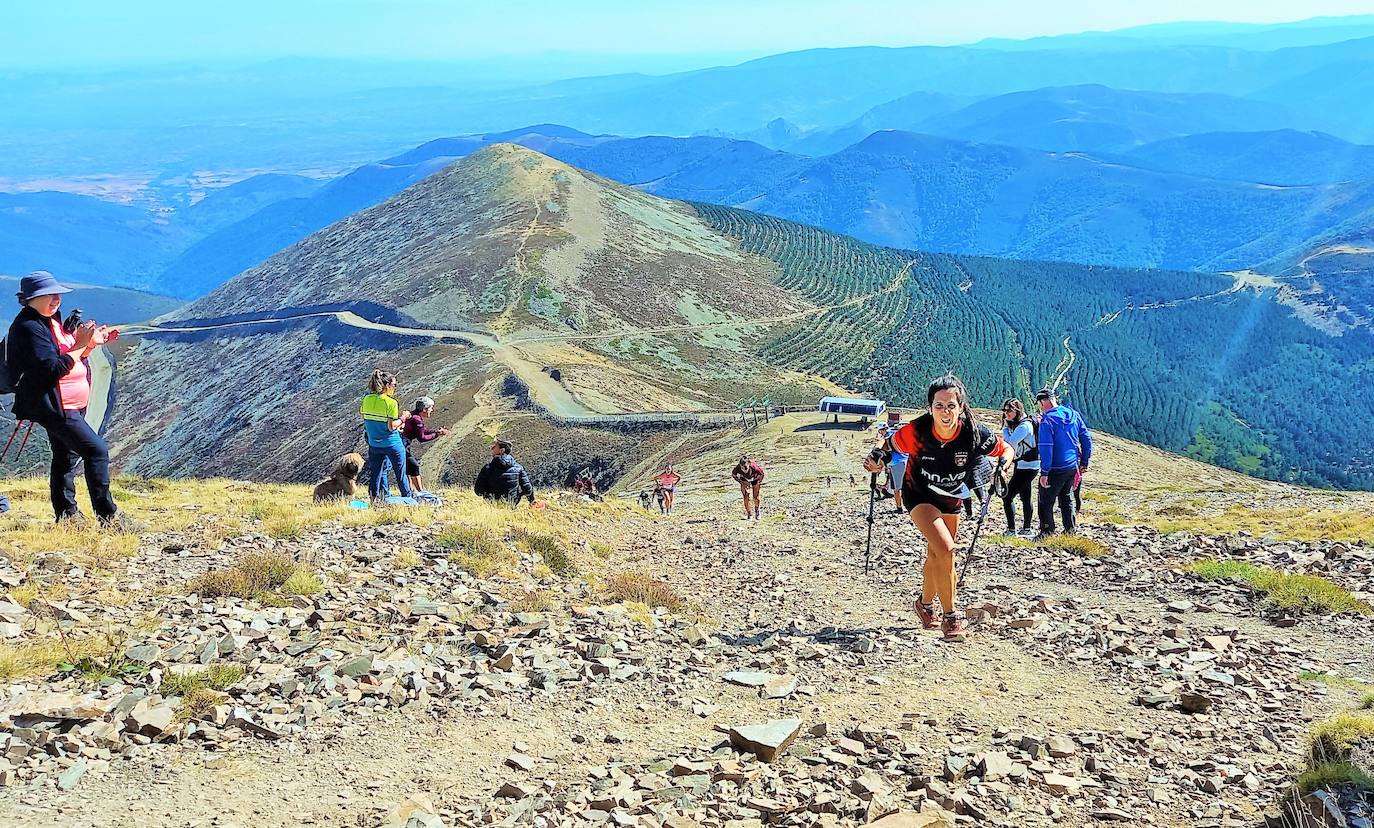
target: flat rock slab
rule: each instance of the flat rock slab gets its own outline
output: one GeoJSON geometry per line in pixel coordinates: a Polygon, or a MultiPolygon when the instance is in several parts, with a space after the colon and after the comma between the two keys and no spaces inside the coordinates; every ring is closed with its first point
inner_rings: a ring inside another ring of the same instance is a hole
{"type": "Polygon", "coordinates": [[[900,811],[883,817],[871,823],[871,828],[949,828],[950,823],[940,815],[930,812],[900,811]]]}
{"type": "Polygon", "coordinates": [[[783,720],[772,720],[764,724],[748,725],[734,727],[729,730],[729,739],[736,749],[752,753],[765,763],[771,762],[784,752],[800,733],[802,723],[800,719],[785,719],[783,720]]]}
{"type": "Polygon", "coordinates": [[[748,671],[734,671],[722,675],[723,681],[741,686],[758,688],[763,687],[775,677],[766,672],[748,671]]]}

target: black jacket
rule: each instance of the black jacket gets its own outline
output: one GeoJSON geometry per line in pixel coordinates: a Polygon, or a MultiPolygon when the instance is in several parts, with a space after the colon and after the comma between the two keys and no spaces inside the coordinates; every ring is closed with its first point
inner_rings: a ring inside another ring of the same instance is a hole
{"type": "Polygon", "coordinates": [[[473,489],[477,495],[494,500],[505,500],[512,503],[517,503],[523,498],[528,498],[532,504],[535,500],[535,493],[526,471],[510,454],[502,454],[493,458],[479,470],[473,489]]]}
{"type": "Polygon", "coordinates": [[[48,319],[26,305],[15,318],[8,331],[5,356],[9,374],[15,384],[14,414],[17,419],[41,422],[62,416],[63,412],[58,387],[59,380],[73,368],[76,360],[70,355],[61,354],[55,341],[48,319]]]}

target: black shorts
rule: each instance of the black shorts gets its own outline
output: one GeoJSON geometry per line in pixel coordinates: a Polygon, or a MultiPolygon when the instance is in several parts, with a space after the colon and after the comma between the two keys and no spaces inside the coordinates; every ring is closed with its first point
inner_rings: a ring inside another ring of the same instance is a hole
{"type": "Polygon", "coordinates": [[[419,464],[411,452],[407,450],[406,455],[406,475],[409,477],[417,477],[421,475],[421,469],[419,464]]]}
{"type": "Polygon", "coordinates": [[[915,484],[909,479],[904,482],[902,489],[902,500],[903,508],[909,512],[914,510],[918,505],[927,504],[934,506],[943,514],[950,515],[959,514],[963,509],[963,503],[961,499],[936,494],[923,484],[915,484]]]}

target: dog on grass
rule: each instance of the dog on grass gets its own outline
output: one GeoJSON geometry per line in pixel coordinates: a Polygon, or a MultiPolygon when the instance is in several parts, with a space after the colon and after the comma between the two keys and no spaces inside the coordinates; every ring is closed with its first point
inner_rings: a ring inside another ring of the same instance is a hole
{"type": "Polygon", "coordinates": [[[365,462],[359,453],[349,453],[338,458],[333,465],[328,477],[318,483],[314,489],[314,501],[318,503],[339,500],[352,500],[357,491],[357,479],[365,462]]]}

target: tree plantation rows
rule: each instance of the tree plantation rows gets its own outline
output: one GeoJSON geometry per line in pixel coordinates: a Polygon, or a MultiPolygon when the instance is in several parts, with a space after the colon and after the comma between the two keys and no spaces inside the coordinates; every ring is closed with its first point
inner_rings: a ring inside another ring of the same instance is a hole
{"type": "Polygon", "coordinates": [[[900,407],[923,406],[926,383],[941,372],[954,371],[964,378],[977,405],[993,407],[1012,394],[1026,399],[1067,365],[1060,393],[1097,428],[1266,478],[1324,486],[1374,489],[1374,446],[1358,427],[1374,404],[1367,389],[1374,378],[1374,339],[1360,330],[1335,337],[1305,325],[1267,292],[1231,291],[1232,278],[1218,274],[1135,269],[922,253],[881,248],[779,219],[719,206],[693,205],[708,223],[739,241],[743,248],[778,263],[780,283],[825,306],[882,291],[911,263],[900,289],[806,320],[776,334],[761,349],[776,364],[825,375],[852,388],[880,395],[900,407]]]}

